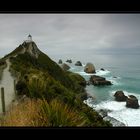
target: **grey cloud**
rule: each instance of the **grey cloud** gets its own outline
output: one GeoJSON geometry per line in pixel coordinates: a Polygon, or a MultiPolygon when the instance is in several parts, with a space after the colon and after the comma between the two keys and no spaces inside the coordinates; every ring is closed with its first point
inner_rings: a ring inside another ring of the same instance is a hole
{"type": "Polygon", "coordinates": [[[74,56],[77,54],[78,56],[85,54],[87,55],[93,53],[114,52],[129,51],[129,52],[140,50],[140,38],[139,40],[140,32],[140,14],[0,14],[0,57],[8,53],[14,49],[25,40],[28,34],[30,33],[40,49],[49,55],[53,56],[55,55],[59,55],[58,53],[66,55],[70,54],[74,56]]]}

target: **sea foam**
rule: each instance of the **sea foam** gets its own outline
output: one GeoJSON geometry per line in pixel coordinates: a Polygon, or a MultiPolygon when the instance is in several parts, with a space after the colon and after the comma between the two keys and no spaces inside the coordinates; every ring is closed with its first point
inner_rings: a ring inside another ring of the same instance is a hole
{"type": "MultiPolygon", "coordinates": [[[[110,100],[106,101],[103,101],[98,104],[96,104],[92,105],[93,102],[87,101],[89,102],[86,102],[88,106],[95,108],[97,110],[103,109],[108,110],[109,110],[108,115],[109,116],[114,118],[120,121],[121,122],[122,122],[127,126],[140,126],[140,109],[136,109],[128,108],[126,106],[126,102],[118,102],[114,100],[110,100]]],[[[131,95],[133,95],[137,97],[140,104],[140,95],[136,93],[132,93],[125,91],[124,92],[124,93],[126,96],[131,95]]],[[[110,96],[114,97],[113,96],[116,91],[111,91],[110,96]]]]}
{"type": "Polygon", "coordinates": [[[103,70],[105,71],[101,70],[96,70],[96,75],[101,76],[106,75],[112,73],[108,70],[103,70]]]}

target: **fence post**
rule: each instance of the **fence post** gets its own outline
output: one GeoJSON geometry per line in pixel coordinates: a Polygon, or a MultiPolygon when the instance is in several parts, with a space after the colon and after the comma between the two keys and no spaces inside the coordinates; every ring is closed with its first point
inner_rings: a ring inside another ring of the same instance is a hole
{"type": "Polygon", "coordinates": [[[16,89],[16,80],[14,80],[14,88],[15,96],[17,96],[16,89]]]}
{"type": "Polygon", "coordinates": [[[1,97],[2,107],[2,111],[4,115],[5,113],[5,102],[4,91],[4,87],[2,87],[1,90],[1,97]]]}

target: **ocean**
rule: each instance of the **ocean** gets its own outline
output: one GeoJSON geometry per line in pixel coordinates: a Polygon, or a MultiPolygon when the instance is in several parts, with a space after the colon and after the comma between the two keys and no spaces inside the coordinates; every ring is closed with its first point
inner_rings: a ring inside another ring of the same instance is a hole
{"type": "Polygon", "coordinates": [[[94,64],[96,69],[96,75],[102,76],[109,80],[114,84],[110,86],[97,87],[92,85],[86,87],[87,92],[92,96],[95,98],[93,102],[89,102],[88,105],[93,107],[95,109],[106,109],[111,111],[108,114],[108,116],[112,117],[122,122],[127,126],[140,126],[140,108],[138,109],[133,109],[125,107],[126,103],[127,102],[119,102],[115,101],[114,96],[113,96],[117,90],[123,90],[125,95],[135,95],[138,99],[140,105],[140,67],[139,63],[140,59],[140,55],[136,54],[94,54],[84,57],[83,56],[83,61],[79,60],[82,62],[83,66],[75,66],[76,59],[74,59],[72,64],[66,63],[71,66],[70,72],[71,71],[77,73],[81,75],[87,80],[89,80],[89,79],[92,74],[88,74],[84,72],[84,67],[86,63],[86,60],[94,64]],[[104,70],[106,71],[99,70],[102,68],[106,69],[104,70]]]}

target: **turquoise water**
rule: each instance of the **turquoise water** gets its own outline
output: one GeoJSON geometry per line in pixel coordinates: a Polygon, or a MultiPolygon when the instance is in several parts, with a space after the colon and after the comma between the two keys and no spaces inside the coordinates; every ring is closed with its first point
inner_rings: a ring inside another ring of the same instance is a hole
{"type": "MultiPolygon", "coordinates": [[[[87,91],[90,95],[95,97],[94,103],[90,103],[93,104],[94,108],[101,109],[108,109],[112,111],[109,114],[110,116],[115,118],[125,123],[126,125],[131,126],[140,126],[140,109],[131,109],[126,107],[125,104],[127,103],[123,102],[121,103],[114,100],[114,93],[118,90],[123,90],[126,96],[127,95],[135,95],[138,99],[140,105],[140,55],[124,54],[113,55],[109,54],[98,54],[90,56],[89,57],[87,62],[91,62],[95,65],[96,69],[96,75],[106,77],[106,79],[111,81],[114,84],[111,86],[98,87],[91,85],[86,87],[87,91]],[[105,70],[106,71],[101,71],[100,68],[104,68],[105,70]]],[[[83,76],[88,81],[91,75],[87,74],[82,70],[84,70],[84,66],[86,62],[86,58],[82,58],[85,59],[80,61],[83,63],[83,67],[74,66],[75,61],[73,64],[69,64],[71,67],[70,71],[72,71],[78,73],[83,76]]]]}

